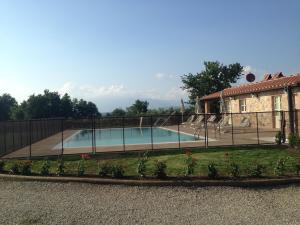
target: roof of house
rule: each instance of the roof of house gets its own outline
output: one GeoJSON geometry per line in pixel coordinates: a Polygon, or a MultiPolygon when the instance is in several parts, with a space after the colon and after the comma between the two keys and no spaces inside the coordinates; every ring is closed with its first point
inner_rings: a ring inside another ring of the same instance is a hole
{"type": "MultiPolygon", "coordinates": [[[[272,75],[271,74],[267,74],[265,75],[263,80],[258,82],[250,83],[245,84],[234,87],[228,88],[223,90],[222,96],[225,97],[237,96],[238,95],[254,93],[261,92],[278,89],[283,88],[287,86],[300,86],[300,73],[293,75],[289,76],[285,76],[280,72],[281,73],[276,73],[272,75]]],[[[202,100],[206,100],[215,99],[220,97],[221,91],[220,91],[205,96],[200,99],[202,100]]]]}

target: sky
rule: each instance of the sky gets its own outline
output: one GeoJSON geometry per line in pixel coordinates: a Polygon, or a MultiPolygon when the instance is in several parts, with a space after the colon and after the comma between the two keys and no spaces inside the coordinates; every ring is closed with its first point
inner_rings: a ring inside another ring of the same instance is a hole
{"type": "MultiPolygon", "coordinates": [[[[126,0],[81,0],[35,0],[0,0],[0,94],[9,93],[20,102],[27,99],[29,95],[42,93],[45,88],[62,94],[67,93],[72,97],[81,98],[95,102],[101,112],[107,112],[117,107],[127,108],[137,98],[149,101],[152,108],[164,106],[179,105],[181,98],[188,100],[188,94],[180,88],[182,84],[180,78],[183,74],[200,72],[203,68],[203,62],[217,60],[225,64],[238,62],[246,68],[246,72],[253,72],[259,80],[266,73],[282,72],[289,75],[300,72],[300,0],[253,0],[249,1],[231,0],[202,0],[154,0],[150,1],[126,0]]],[[[240,82],[246,82],[243,77],[240,82]]]]}

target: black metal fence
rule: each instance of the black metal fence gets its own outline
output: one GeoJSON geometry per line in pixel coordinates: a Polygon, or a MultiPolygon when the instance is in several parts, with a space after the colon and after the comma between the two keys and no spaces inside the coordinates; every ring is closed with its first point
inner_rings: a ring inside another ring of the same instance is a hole
{"type": "Polygon", "coordinates": [[[283,111],[277,112],[231,113],[218,114],[160,115],[128,117],[110,117],[83,119],[65,119],[61,118],[0,122],[0,156],[9,157],[26,157],[43,156],[97,152],[114,152],[138,150],[148,150],[165,149],[221,146],[238,145],[275,144],[275,136],[280,130],[283,135],[287,136],[291,129],[299,134],[300,110],[291,113],[283,111]]]}

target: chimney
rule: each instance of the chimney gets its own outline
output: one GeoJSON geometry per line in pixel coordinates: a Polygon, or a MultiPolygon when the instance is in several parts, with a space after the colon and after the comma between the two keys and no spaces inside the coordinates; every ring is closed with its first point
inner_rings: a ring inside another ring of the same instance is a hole
{"type": "Polygon", "coordinates": [[[283,74],[282,72],[278,72],[278,73],[273,74],[273,78],[271,79],[277,79],[285,76],[283,74]]]}
{"type": "Polygon", "coordinates": [[[265,74],[263,80],[264,81],[271,80],[272,79],[272,75],[270,74],[265,74]]]}

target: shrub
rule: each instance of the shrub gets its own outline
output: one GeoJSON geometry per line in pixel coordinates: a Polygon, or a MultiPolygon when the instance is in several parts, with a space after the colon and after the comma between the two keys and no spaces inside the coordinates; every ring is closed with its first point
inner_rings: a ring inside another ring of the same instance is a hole
{"type": "Polygon", "coordinates": [[[283,142],[284,144],[284,136],[282,132],[280,131],[278,132],[277,132],[275,136],[275,140],[276,144],[281,145],[283,142]]]}
{"type": "Polygon", "coordinates": [[[65,173],[64,169],[65,169],[64,163],[63,160],[59,160],[58,163],[57,168],[57,172],[55,173],[59,176],[63,176],[65,173]]]}
{"type": "Polygon", "coordinates": [[[233,162],[234,163],[231,163],[229,168],[230,170],[230,174],[232,177],[236,177],[234,178],[240,177],[240,169],[239,165],[233,162]]]}
{"type": "Polygon", "coordinates": [[[291,133],[290,133],[288,137],[290,147],[295,148],[300,148],[300,136],[298,134],[294,133],[295,134],[291,133]]]}
{"type": "Polygon", "coordinates": [[[208,165],[208,177],[210,178],[214,178],[218,177],[218,171],[215,164],[212,162],[211,161],[208,165]]]}
{"type": "Polygon", "coordinates": [[[20,171],[22,175],[31,175],[32,162],[30,161],[26,161],[22,162],[20,167],[20,171]]]}
{"type": "Polygon", "coordinates": [[[98,174],[103,177],[106,177],[111,175],[112,173],[112,166],[110,164],[106,163],[105,163],[99,166],[99,172],[98,174]]]}
{"type": "Polygon", "coordinates": [[[0,160],[0,172],[3,172],[4,170],[5,162],[2,160],[0,160]]]}
{"type": "Polygon", "coordinates": [[[250,169],[249,174],[251,177],[262,177],[262,176],[265,171],[265,166],[264,166],[260,164],[256,164],[253,168],[250,169]]]}
{"type": "Polygon", "coordinates": [[[138,162],[137,168],[137,172],[140,176],[141,177],[145,177],[146,169],[146,160],[144,159],[139,159],[138,162]]]}
{"type": "Polygon", "coordinates": [[[112,167],[112,177],[116,178],[120,178],[124,177],[124,170],[122,166],[120,165],[116,165],[112,167]]]}
{"type": "Polygon", "coordinates": [[[288,137],[290,147],[294,148],[295,147],[297,146],[297,140],[298,138],[296,134],[292,133],[290,133],[288,137]]]}
{"type": "Polygon", "coordinates": [[[300,162],[295,165],[296,174],[299,175],[300,175],[300,162]]]}
{"type": "Polygon", "coordinates": [[[282,176],[283,176],[286,170],[286,160],[289,158],[282,158],[278,159],[278,160],[274,169],[274,171],[275,175],[282,176]]]}
{"type": "Polygon", "coordinates": [[[190,155],[192,154],[187,154],[187,158],[185,160],[185,176],[192,175],[194,172],[195,166],[197,165],[196,160],[197,159],[195,159],[190,155]]]}
{"type": "Polygon", "coordinates": [[[146,163],[148,160],[148,152],[145,152],[141,158],[139,158],[137,168],[137,172],[141,177],[145,177],[146,169],[146,163]]]}
{"type": "Polygon", "coordinates": [[[77,172],[78,176],[83,176],[85,172],[85,163],[84,159],[83,159],[79,161],[78,164],[77,172]]]}
{"type": "Polygon", "coordinates": [[[156,161],[155,166],[154,175],[158,178],[165,178],[167,176],[166,171],[167,166],[165,162],[160,161],[156,161]]]}
{"type": "Polygon", "coordinates": [[[50,173],[49,174],[50,164],[48,160],[47,160],[43,162],[40,173],[42,176],[48,176],[50,173]]]}
{"type": "Polygon", "coordinates": [[[19,172],[19,165],[17,163],[13,163],[10,168],[10,173],[13,174],[18,174],[19,172]]]}

